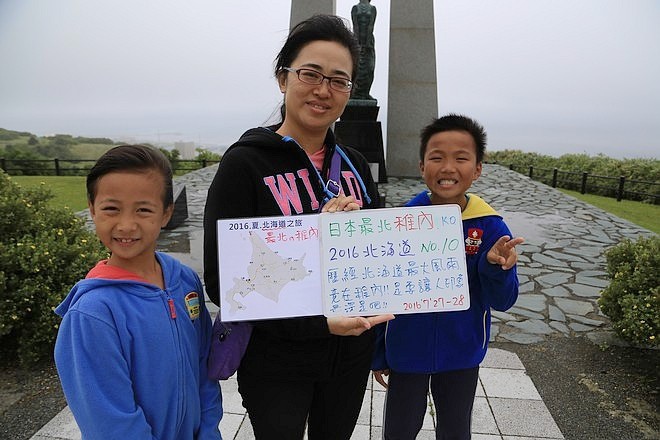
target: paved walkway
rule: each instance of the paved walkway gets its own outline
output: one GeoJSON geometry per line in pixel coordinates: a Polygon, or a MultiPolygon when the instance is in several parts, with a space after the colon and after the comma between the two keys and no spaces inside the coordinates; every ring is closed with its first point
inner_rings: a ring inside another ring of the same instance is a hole
{"type": "MultiPolygon", "coordinates": [[[[650,232],[498,165],[485,165],[483,175],[471,188],[502,214],[514,235],[525,237],[526,243],[518,247],[520,254],[518,267],[520,294],[516,305],[507,312],[494,312],[490,340],[530,344],[542,341],[549,335],[558,334],[568,337],[584,334],[597,344],[613,337],[606,317],[601,314],[596,303],[599,293],[607,284],[604,250],[625,238],[635,239],[650,232]]],[[[564,438],[516,354],[492,347],[481,366],[479,383],[473,416],[473,440],[560,439],[564,438]]],[[[217,167],[213,166],[181,177],[176,180],[186,185],[189,217],[182,226],[162,234],[159,247],[202,273],[202,217],[207,188],[217,167]]],[[[220,426],[224,439],[253,439],[252,430],[237,390],[236,379],[221,382],[225,414],[220,426]]],[[[381,439],[384,391],[380,385],[370,379],[353,440],[381,439]]],[[[33,436],[34,440],[58,440],[80,439],[80,434],[69,410],[65,409],[33,436]]],[[[386,194],[386,206],[399,206],[425,187],[419,179],[389,178],[388,184],[380,184],[380,192],[386,194]]],[[[429,401],[429,410],[418,439],[433,439],[433,405],[429,401]]],[[[209,310],[216,311],[217,307],[209,303],[209,310]]]]}

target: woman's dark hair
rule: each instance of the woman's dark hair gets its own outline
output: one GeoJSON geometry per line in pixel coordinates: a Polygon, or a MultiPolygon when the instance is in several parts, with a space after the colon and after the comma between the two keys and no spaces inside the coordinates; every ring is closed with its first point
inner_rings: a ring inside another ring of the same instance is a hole
{"type": "Polygon", "coordinates": [[[86,181],[87,197],[89,202],[93,203],[95,199],[98,180],[103,176],[112,172],[143,171],[150,170],[154,170],[162,175],[164,182],[164,193],[162,198],[165,209],[173,204],[173,174],[170,162],[166,156],[161,151],[154,148],[142,145],[120,145],[112,148],[102,155],[88,173],[86,181]]]}
{"type": "MultiPolygon", "coordinates": [[[[345,47],[349,50],[353,62],[351,75],[354,76],[359,60],[359,47],[358,42],[354,34],[347,26],[346,22],[343,18],[333,15],[327,15],[319,14],[311,17],[299,23],[292,28],[282,48],[275,59],[275,75],[276,77],[281,73],[283,68],[290,67],[292,62],[296,59],[303,47],[314,41],[327,41],[336,42],[345,47]]],[[[284,119],[285,111],[284,105],[282,105],[281,110],[282,119],[284,119]]]]}

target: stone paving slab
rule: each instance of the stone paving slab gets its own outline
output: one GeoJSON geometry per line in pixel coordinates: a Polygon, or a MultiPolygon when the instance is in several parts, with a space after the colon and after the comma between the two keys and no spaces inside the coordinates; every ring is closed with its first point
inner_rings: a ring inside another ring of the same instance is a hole
{"type": "MultiPolygon", "coordinates": [[[[607,248],[626,238],[634,239],[652,232],[564,194],[557,190],[499,165],[484,164],[482,176],[473,184],[471,191],[481,196],[502,215],[514,234],[525,238],[525,243],[518,247],[520,256],[518,266],[521,293],[519,302],[504,314],[494,314],[500,322],[494,322],[491,341],[512,342],[523,344],[533,344],[553,336],[576,336],[602,333],[609,322],[607,318],[598,312],[597,300],[601,292],[608,284],[604,253],[607,248]]],[[[217,169],[215,165],[176,178],[177,184],[186,186],[189,217],[175,230],[163,231],[159,240],[159,250],[169,253],[202,274],[203,211],[208,187],[217,169]]],[[[421,179],[388,177],[388,182],[379,184],[379,193],[386,195],[387,207],[401,206],[413,196],[427,189],[421,179]]],[[[609,344],[622,343],[615,338],[610,338],[609,344]]],[[[212,312],[218,309],[207,302],[212,312]]],[[[81,215],[89,215],[84,210],[81,215]]]]}
{"type": "MultiPolygon", "coordinates": [[[[626,238],[634,239],[642,235],[651,235],[651,232],[562,193],[555,189],[499,165],[485,164],[482,176],[473,185],[471,191],[481,196],[502,215],[514,234],[525,238],[525,243],[519,247],[520,259],[518,266],[521,297],[519,303],[500,318],[503,324],[518,322],[514,325],[501,325],[494,329],[492,341],[511,341],[523,344],[532,344],[554,335],[576,336],[592,332],[600,332],[608,322],[606,317],[598,314],[597,300],[602,289],[608,285],[604,253],[606,248],[626,238]]],[[[218,166],[213,166],[178,177],[176,182],[186,184],[190,217],[175,231],[165,231],[161,237],[162,247],[201,273],[202,269],[201,246],[203,237],[201,221],[207,188],[218,166]]],[[[388,182],[379,184],[379,192],[386,196],[386,207],[401,206],[414,195],[427,189],[421,179],[388,177],[388,182]]]]}
{"type": "MultiPolygon", "coordinates": [[[[473,185],[471,191],[481,196],[502,215],[515,236],[523,236],[526,241],[521,247],[518,268],[522,294],[527,298],[506,312],[494,313],[491,340],[533,344],[553,335],[574,336],[583,334],[595,341],[615,343],[607,318],[598,312],[597,299],[607,284],[604,251],[624,238],[635,239],[651,232],[501,166],[485,164],[482,176],[473,185]]],[[[491,348],[482,365],[474,412],[473,440],[564,439],[562,434],[515,354],[491,348]]],[[[189,216],[178,229],[162,232],[158,250],[169,253],[202,274],[203,209],[207,190],[216,169],[216,165],[176,178],[177,183],[186,185],[189,216]]],[[[220,426],[224,439],[252,439],[253,434],[233,378],[222,383],[225,414],[220,426]]],[[[370,379],[359,421],[352,438],[359,440],[381,438],[382,410],[385,394],[379,385],[370,379]]],[[[379,191],[386,195],[387,207],[401,206],[414,195],[426,189],[421,179],[389,177],[388,183],[379,185],[379,191]]],[[[80,435],[70,412],[67,407],[31,438],[37,440],[79,440],[80,435]]],[[[434,439],[431,403],[418,439],[434,439]]],[[[217,312],[217,306],[207,302],[212,313],[217,312]]],[[[80,215],[90,218],[84,210],[80,215]]]]}
{"type": "MultiPolygon", "coordinates": [[[[494,439],[503,440],[503,435],[515,435],[524,438],[564,439],[562,434],[525,371],[523,365],[516,354],[501,349],[491,348],[482,364],[473,413],[472,431],[474,435],[472,439],[494,439]]],[[[224,439],[253,439],[254,435],[247,413],[242,406],[236,379],[233,377],[221,383],[223,398],[224,415],[219,427],[224,439]]],[[[382,417],[386,391],[370,377],[356,428],[351,440],[373,440],[380,439],[382,434],[382,417]]],[[[81,436],[70,410],[68,406],[33,436],[31,440],[79,440],[81,436]]],[[[429,395],[429,409],[426,413],[422,428],[417,439],[434,439],[435,420],[432,416],[434,409],[429,395]]]]}

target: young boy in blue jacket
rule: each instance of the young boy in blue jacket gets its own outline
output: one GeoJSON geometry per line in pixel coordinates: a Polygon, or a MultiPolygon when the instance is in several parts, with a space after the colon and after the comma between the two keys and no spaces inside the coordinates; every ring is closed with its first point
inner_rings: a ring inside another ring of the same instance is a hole
{"type": "Polygon", "coordinates": [[[383,439],[415,439],[422,426],[427,404],[426,397],[430,386],[437,417],[436,439],[462,440],[471,438],[471,416],[480,363],[485,356],[490,332],[490,308],[504,312],[515,303],[518,293],[518,283],[516,269],[517,256],[515,246],[523,242],[523,238],[514,238],[501,217],[484,200],[466,191],[481,174],[487,136],[482,126],[470,118],[460,115],[451,114],[435,120],[421,131],[420,166],[421,174],[429,190],[421,193],[408,202],[405,206],[418,206],[444,204],[456,204],[461,207],[465,242],[468,281],[470,293],[470,305],[469,310],[399,315],[393,320],[376,328],[376,349],[372,363],[375,379],[387,388],[383,432],[383,439]]]}
{"type": "Polygon", "coordinates": [[[125,145],[112,148],[97,161],[87,177],[87,193],[89,209],[96,228],[96,234],[111,253],[109,258],[98,263],[83,280],[78,282],[55,311],[63,317],[56,340],[55,360],[65,396],[84,439],[153,439],[168,440],[221,439],[218,425],[223,414],[219,384],[207,378],[207,361],[211,337],[211,320],[204,303],[202,285],[196,273],[168,255],[156,252],[156,242],[161,229],[170,219],[173,209],[172,171],[168,160],[159,150],[139,145],[125,145]]]}

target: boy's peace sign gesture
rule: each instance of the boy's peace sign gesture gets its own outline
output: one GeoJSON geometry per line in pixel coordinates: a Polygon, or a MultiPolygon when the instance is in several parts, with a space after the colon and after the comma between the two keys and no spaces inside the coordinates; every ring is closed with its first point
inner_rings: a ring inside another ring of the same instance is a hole
{"type": "Polygon", "coordinates": [[[517,261],[517,253],[514,247],[524,242],[524,238],[520,237],[511,239],[511,236],[506,235],[499,238],[488,252],[487,257],[488,262],[492,264],[496,264],[501,266],[503,270],[507,270],[513,267],[517,261]]]}

